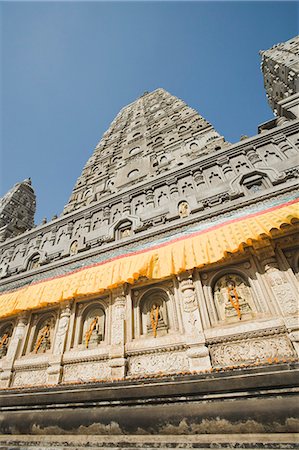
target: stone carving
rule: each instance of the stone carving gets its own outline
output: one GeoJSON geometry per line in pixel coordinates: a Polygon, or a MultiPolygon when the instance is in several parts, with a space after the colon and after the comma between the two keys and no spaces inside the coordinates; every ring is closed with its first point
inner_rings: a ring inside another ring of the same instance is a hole
{"type": "Polygon", "coordinates": [[[166,325],[163,318],[163,315],[161,307],[159,304],[153,303],[153,304],[150,311],[148,316],[149,322],[147,325],[147,330],[150,335],[152,331],[154,337],[157,337],[157,332],[163,329],[166,329],[166,325]]]}
{"type": "Polygon", "coordinates": [[[53,334],[54,330],[55,322],[53,317],[45,319],[40,325],[39,328],[33,347],[33,352],[36,353],[43,353],[50,349],[52,344],[53,338],[53,334]]]}
{"type": "Polygon", "coordinates": [[[13,329],[11,324],[9,324],[9,325],[3,328],[0,333],[0,359],[5,356],[6,356],[8,349],[9,344],[11,336],[12,336],[13,329]]]}
{"type": "Polygon", "coordinates": [[[13,386],[26,386],[45,385],[47,381],[47,377],[46,366],[44,369],[34,370],[15,371],[15,375],[13,381],[13,386]]]}
{"type": "Polygon", "coordinates": [[[178,275],[178,279],[180,283],[180,289],[181,291],[184,315],[185,325],[186,330],[188,333],[193,335],[198,334],[200,327],[200,322],[199,311],[196,298],[195,292],[195,288],[192,277],[192,272],[188,271],[178,275]]]}
{"type": "Polygon", "coordinates": [[[111,339],[113,344],[118,345],[124,343],[124,328],[125,312],[126,298],[124,292],[120,289],[116,290],[114,294],[115,296],[113,308],[112,329],[112,334],[111,339]]]}
{"type": "Polygon", "coordinates": [[[276,263],[270,263],[265,265],[265,269],[272,289],[278,302],[280,307],[285,314],[296,314],[298,310],[299,302],[292,287],[286,278],[285,274],[275,267],[276,263]]]}
{"type": "Polygon", "coordinates": [[[250,289],[242,278],[235,274],[230,274],[222,277],[217,281],[214,287],[214,296],[215,304],[220,320],[231,320],[238,319],[240,320],[245,317],[251,316],[252,312],[251,304],[252,302],[250,289]]]}
{"type": "Polygon", "coordinates": [[[189,370],[188,360],[185,352],[175,351],[177,352],[168,352],[154,353],[142,355],[132,356],[129,357],[128,370],[129,375],[137,375],[161,373],[172,373],[189,370]]]}
{"type": "Polygon", "coordinates": [[[276,358],[281,359],[295,356],[294,352],[290,341],[286,335],[280,335],[276,336],[271,336],[241,340],[210,345],[209,348],[213,366],[225,366],[243,363],[251,363],[265,361],[268,359],[272,360],[276,358]]]}
{"type": "Polygon", "coordinates": [[[104,380],[109,379],[111,371],[106,361],[96,361],[92,362],[88,362],[71,364],[65,364],[63,374],[63,381],[66,382],[76,381],[80,381],[85,382],[83,381],[100,380],[104,380]]]}
{"type": "Polygon", "coordinates": [[[180,218],[184,218],[189,216],[190,214],[190,209],[189,204],[185,201],[184,201],[179,204],[179,214],[180,218]]]}
{"type": "Polygon", "coordinates": [[[70,247],[70,255],[74,255],[78,253],[78,241],[73,241],[73,242],[70,247]]]}
{"type": "Polygon", "coordinates": [[[145,295],[140,304],[142,324],[142,331],[144,335],[156,337],[167,333],[168,327],[167,313],[167,309],[165,299],[165,292],[161,290],[157,289],[156,290],[150,291],[145,295]]]}
{"type": "Polygon", "coordinates": [[[59,354],[63,353],[65,340],[71,313],[70,307],[70,303],[69,303],[62,309],[59,321],[58,329],[56,335],[56,339],[55,343],[54,354],[59,354]]]}
{"type": "Polygon", "coordinates": [[[83,331],[83,341],[85,348],[90,348],[95,346],[99,344],[104,339],[105,319],[105,314],[103,310],[100,306],[96,306],[88,310],[84,320],[83,331]]]}

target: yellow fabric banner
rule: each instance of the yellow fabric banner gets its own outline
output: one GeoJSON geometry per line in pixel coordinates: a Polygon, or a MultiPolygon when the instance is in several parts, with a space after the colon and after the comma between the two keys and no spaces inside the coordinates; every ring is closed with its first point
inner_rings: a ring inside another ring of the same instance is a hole
{"type": "Polygon", "coordinates": [[[262,235],[269,235],[272,229],[278,229],[284,224],[291,224],[294,219],[299,218],[298,204],[292,203],[285,206],[273,208],[270,210],[242,218],[239,218],[169,242],[155,247],[94,265],[59,277],[38,282],[12,292],[8,292],[0,295],[0,317],[9,316],[25,310],[40,308],[49,305],[57,304],[62,301],[100,294],[107,289],[112,289],[127,282],[132,283],[142,276],[152,279],[161,279],[180,272],[220,261],[228,253],[232,253],[242,249],[243,244],[251,245],[253,240],[260,240],[262,235]]]}

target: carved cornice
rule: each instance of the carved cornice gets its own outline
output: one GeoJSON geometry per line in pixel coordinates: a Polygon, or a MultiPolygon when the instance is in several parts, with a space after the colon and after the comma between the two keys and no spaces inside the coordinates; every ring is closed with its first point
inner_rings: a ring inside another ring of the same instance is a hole
{"type": "MultiPolygon", "coordinates": [[[[168,178],[175,177],[178,179],[190,174],[191,171],[207,168],[217,165],[217,160],[222,158],[233,157],[243,152],[245,154],[249,147],[265,145],[270,142],[276,135],[280,135],[281,133],[290,134],[299,130],[299,121],[288,122],[280,126],[253,137],[228,146],[220,150],[215,151],[206,155],[201,156],[185,164],[184,167],[176,168],[167,172],[167,177],[164,172],[145,182],[138,183],[130,187],[126,187],[126,195],[134,196],[147,189],[154,189],[164,184],[168,178]]],[[[53,230],[57,226],[61,227],[72,221],[76,221],[82,218],[87,214],[93,214],[103,208],[117,203],[121,203],[124,191],[120,191],[105,198],[100,202],[83,207],[58,218],[46,224],[41,225],[14,238],[9,239],[0,245],[0,249],[4,249],[23,241],[25,239],[32,239],[41,233],[46,233],[53,230]]]]}
{"type": "MultiPolygon", "coordinates": [[[[296,183],[284,189],[280,187],[275,187],[271,193],[267,192],[261,195],[250,198],[242,198],[243,202],[240,206],[240,199],[232,201],[228,213],[227,204],[221,204],[205,212],[201,211],[200,216],[197,214],[192,215],[182,221],[179,219],[171,222],[163,223],[158,227],[147,229],[142,232],[123,242],[119,240],[104,244],[99,247],[90,249],[71,257],[68,257],[51,262],[29,272],[24,272],[4,278],[0,282],[0,288],[7,286],[7,290],[12,289],[9,285],[19,281],[20,283],[17,288],[24,286],[33,281],[36,281],[36,276],[58,268],[62,269],[62,274],[64,274],[63,269],[66,269],[65,273],[93,263],[93,260],[84,264],[85,260],[109,251],[113,251],[122,247],[124,252],[131,248],[132,243],[137,240],[140,243],[152,242],[153,238],[157,239],[166,235],[174,230],[181,232],[187,229],[195,223],[211,223],[212,218],[230,217],[232,212],[240,212],[245,208],[253,204],[257,205],[268,204],[272,197],[278,198],[289,192],[293,192],[294,187],[296,187],[296,183]],[[67,266],[75,266],[68,269],[67,266]]],[[[47,278],[42,276],[41,280],[47,278]]]]}
{"type": "Polygon", "coordinates": [[[206,340],[206,345],[211,346],[221,343],[232,342],[238,342],[250,339],[262,337],[266,337],[276,335],[287,335],[287,329],[283,326],[274,328],[258,330],[229,335],[230,336],[225,336],[210,338],[206,340]]]}

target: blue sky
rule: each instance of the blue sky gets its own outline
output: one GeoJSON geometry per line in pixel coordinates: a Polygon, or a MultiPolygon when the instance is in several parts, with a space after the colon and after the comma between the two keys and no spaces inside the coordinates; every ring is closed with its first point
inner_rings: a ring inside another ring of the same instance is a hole
{"type": "Polygon", "coordinates": [[[36,224],[45,216],[49,219],[55,214],[60,214],[70,195],[76,180],[101,136],[120,109],[147,91],[162,87],[185,101],[200,112],[228,141],[237,142],[242,134],[255,135],[259,124],[271,119],[273,115],[267,103],[260,68],[259,50],[268,48],[298,34],[298,4],[293,2],[48,2],[2,2],[0,6],[1,16],[1,98],[0,197],[15,183],[30,176],[37,195],[36,224]]]}

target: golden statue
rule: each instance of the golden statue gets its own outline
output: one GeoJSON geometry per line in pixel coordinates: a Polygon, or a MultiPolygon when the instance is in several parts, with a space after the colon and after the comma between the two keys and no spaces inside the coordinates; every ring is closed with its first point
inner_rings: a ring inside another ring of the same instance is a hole
{"type": "Polygon", "coordinates": [[[36,353],[40,350],[44,352],[49,349],[51,344],[50,341],[50,324],[49,322],[44,325],[44,327],[39,331],[39,335],[34,348],[34,353],[36,353]]]}
{"type": "Polygon", "coordinates": [[[166,330],[167,328],[164,322],[162,312],[161,305],[160,307],[157,303],[153,303],[149,315],[150,323],[148,327],[148,331],[151,330],[153,331],[153,336],[157,338],[157,331],[160,330],[166,330]]]}
{"type": "Polygon", "coordinates": [[[185,201],[184,201],[179,204],[179,214],[180,218],[184,218],[189,216],[190,214],[190,209],[189,204],[185,201]]]}
{"type": "Polygon", "coordinates": [[[96,341],[97,344],[101,339],[102,341],[102,331],[100,325],[100,316],[96,316],[91,322],[89,327],[85,334],[85,347],[88,348],[90,340],[91,340],[92,336],[94,336],[93,342],[94,341],[96,341]]]}

